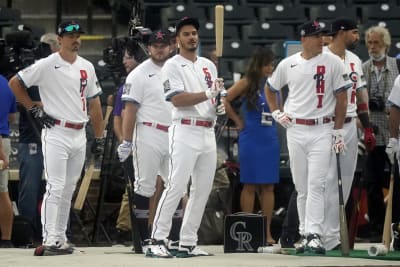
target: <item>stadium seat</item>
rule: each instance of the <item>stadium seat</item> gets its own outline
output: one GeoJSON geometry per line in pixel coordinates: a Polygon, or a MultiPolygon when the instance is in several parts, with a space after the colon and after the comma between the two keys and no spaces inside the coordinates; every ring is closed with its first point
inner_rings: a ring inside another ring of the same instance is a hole
{"type": "Polygon", "coordinates": [[[309,16],[310,20],[318,20],[326,22],[328,22],[335,19],[339,17],[346,17],[351,18],[357,21],[358,21],[357,8],[355,7],[346,7],[332,4],[328,4],[326,5],[314,6],[310,6],[309,9],[309,16]]]}
{"type": "Polygon", "coordinates": [[[386,4],[377,4],[375,5],[366,5],[361,7],[362,13],[362,19],[363,23],[368,23],[369,20],[399,20],[400,8],[399,6],[397,6],[386,4]]]}
{"type": "Polygon", "coordinates": [[[238,4],[238,1],[220,0],[187,0],[187,3],[192,5],[199,6],[214,7],[215,5],[219,5],[219,4],[223,5],[230,4],[238,4]]]}
{"type": "Polygon", "coordinates": [[[277,21],[284,24],[298,25],[303,23],[307,20],[303,6],[291,7],[286,5],[280,4],[276,4],[278,5],[269,6],[258,8],[258,17],[260,21],[277,21]]]}
{"type": "Polygon", "coordinates": [[[3,26],[10,26],[15,25],[16,22],[21,20],[21,14],[20,10],[7,8],[5,7],[0,7],[0,27],[3,26]]]}
{"type": "Polygon", "coordinates": [[[289,6],[293,5],[293,2],[290,0],[241,0],[240,3],[240,5],[246,6],[257,7],[265,7],[266,5],[279,4],[287,5],[289,6]]]}
{"type": "Polygon", "coordinates": [[[368,50],[366,47],[365,42],[360,40],[360,42],[359,42],[354,50],[351,51],[356,54],[361,60],[363,62],[369,59],[368,50]]]}
{"type": "MultiPolygon", "coordinates": [[[[249,24],[255,19],[255,12],[253,8],[252,7],[244,6],[240,6],[236,4],[232,4],[230,3],[224,5],[224,23],[227,24],[234,24],[238,25],[249,24]]],[[[210,21],[214,21],[215,19],[215,12],[214,8],[209,8],[208,10],[208,14],[210,21]]]]}
{"type": "Polygon", "coordinates": [[[145,7],[151,6],[158,7],[167,7],[172,5],[185,4],[185,0],[175,0],[171,1],[161,0],[147,0],[142,2],[145,7]]]}
{"type": "Polygon", "coordinates": [[[297,5],[316,5],[318,6],[322,4],[334,4],[338,6],[345,6],[345,0],[294,0],[294,4],[297,5]]]}
{"type": "MultiPolygon", "coordinates": [[[[207,43],[214,43],[215,45],[215,33],[214,22],[206,21],[208,22],[204,22],[200,22],[199,36],[202,42],[207,43]]],[[[224,40],[231,39],[238,39],[239,37],[239,33],[238,29],[236,25],[225,25],[223,31],[224,40]]]]}
{"type": "Polygon", "coordinates": [[[369,20],[368,23],[361,25],[360,24],[359,31],[360,29],[360,34],[364,34],[367,29],[372,26],[381,26],[386,27],[389,31],[392,38],[400,38],[400,26],[399,28],[400,22],[400,18],[397,20],[369,20]]]}
{"type": "Polygon", "coordinates": [[[389,51],[389,55],[395,57],[400,54],[400,38],[392,38],[392,43],[391,47],[389,51]]]}
{"type": "Polygon", "coordinates": [[[235,59],[245,59],[250,57],[254,49],[253,45],[249,43],[239,39],[235,39],[237,40],[224,40],[223,45],[223,53],[222,57],[224,58],[235,59]]]}
{"type": "Polygon", "coordinates": [[[371,5],[382,4],[384,3],[392,5],[397,5],[396,0],[347,0],[347,5],[350,6],[354,5],[356,6],[371,5]]]}
{"type": "Polygon", "coordinates": [[[182,4],[178,4],[180,5],[165,7],[160,9],[160,13],[162,25],[167,26],[165,25],[175,24],[177,21],[186,16],[191,17],[197,18],[200,20],[206,20],[206,17],[204,8],[198,7],[192,7],[188,8],[188,7],[182,4]]]}
{"type": "Polygon", "coordinates": [[[292,26],[288,25],[284,25],[277,22],[268,21],[262,22],[257,21],[249,25],[242,26],[242,31],[243,39],[253,44],[270,44],[277,40],[283,40],[288,39],[290,40],[294,38],[294,30],[292,26]]]}

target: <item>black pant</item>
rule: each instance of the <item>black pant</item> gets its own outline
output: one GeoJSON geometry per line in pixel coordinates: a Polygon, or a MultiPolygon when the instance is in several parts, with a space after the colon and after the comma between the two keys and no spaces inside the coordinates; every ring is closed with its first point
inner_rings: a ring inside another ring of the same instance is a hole
{"type": "Polygon", "coordinates": [[[297,206],[297,192],[294,188],[293,190],[288,203],[287,212],[282,225],[282,231],[281,238],[287,238],[294,241],[295,242],[300,238],[299,231],[299,220],[297,206]]]}

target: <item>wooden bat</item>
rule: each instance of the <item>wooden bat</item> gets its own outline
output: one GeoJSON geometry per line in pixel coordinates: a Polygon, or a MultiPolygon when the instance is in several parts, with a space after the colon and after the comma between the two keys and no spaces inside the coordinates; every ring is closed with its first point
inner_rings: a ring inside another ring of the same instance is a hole
{"type": "Polygon", "coordinates": [[[131,165],[130,164],[129,160],[125,160],[125,162],[123,162],[124,170],[124,177],[126,182],[128,195],[129,207],[129,213],[131,221],[132,230],[131,232],[133,244],[133,247],[135,254],[139,254],[143,253],[141,242],[142,239],[139,231],[136,216],[134,210],[135,205],[134,200],[134,180],[132,176],[133,170],[131,165]]]}
{"type": "Polygon", "coordinates": [[[339,211],[340,229],[341,251],[342,256],[349,256],[349,239],[348,230],[344,200],[342,186],[342,180],[340,162],[340,153],[336,153],[337,171],[338,179],[338,183],[339,205],[339,211]]]}
{"type": "MultiPolygon", "coordinates": [[[[84,177],[82,178],[78,193],[75,199],[74,206],[73,205],[74,210],[81,211],[83,207],[89,188],[93,175],[95,167],[95,156],[91,155],[89,163],[89,166],[85,173],[84,177]]],[[[107,125],[111,114],[111,113],[113,109],[112,102],[107,101],[107,106],[105,116],[103,121],[104,127],[105,129],[107,125]]]]}
{"type": "Polygon", "coordinates": [[[224,20],[224,6],[222,5],[216,5],[215,8],[215,30],[216,50],[216,55],[218,58],[222,57],[223,45],[223,40],[224,20]]]}
{"type": "Polygon", "coordinates": [[[391,237],[391,233],[392,213],[393,192],[394,180],[394,176],[396,171],[397,165],[397,159],[395,154],[394,156],[395,162],[391,167],[390,182],[388,194],[387,199],[386,210],[385,214],[384,227],[382,237],[382,241],[383,245],[387,248],[388,252],[390,248],[391,237]]]}

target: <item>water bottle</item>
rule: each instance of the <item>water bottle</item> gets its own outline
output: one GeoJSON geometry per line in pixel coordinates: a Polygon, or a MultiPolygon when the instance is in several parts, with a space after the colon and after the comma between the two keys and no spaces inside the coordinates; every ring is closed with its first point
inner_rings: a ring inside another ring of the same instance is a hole
{"type": "Polygon", "coordinates": [[[263,246],[258,248],[258,253],[264,253],[277,254],[281,254],[281,248],[277,246],[263,246]]]}

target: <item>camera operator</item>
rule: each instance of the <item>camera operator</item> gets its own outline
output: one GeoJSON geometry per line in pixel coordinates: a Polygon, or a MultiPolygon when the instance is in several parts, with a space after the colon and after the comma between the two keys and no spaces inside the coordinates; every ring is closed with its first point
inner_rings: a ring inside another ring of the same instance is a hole
{"type": "MultiPolygon", "coordinates": [[[[42,193],[43,186],[42,182],[43,168],[43,158],[40,134],[42,127],[38,124],[33,119],[26,111],[25,107],[19,106],[19,110],[20,114],[19,119],[19,139],[18,150],[19,172],[18,203],[19,214],[30,220],[34,234],[34,241],[41,241],[41,230],[40,215],[38,209],[38,203],[42,193]]],[[[40,40],[42,44],[48,44],[48,49],[47,54],[38,55],[38,57],[45,57],[49,54],[59,51],[59,45],[57,39],[57,35],[53,33],[47,33],[42,36],[40,40]]],[[[32,99],[36,105],[42,106],[40,98],[39,91],[37,86],[32,86],[27,89],[27,93],[32,99]]]]}
{"type": "Polygon", "coordinates": [[[399,73],[395,58],[387,56],[389,50],[391,45],[391,37],[389,32],[386,28],[379,26],[372,26],[365,33],[365,40],[370,59],[363,64],[363,71],[366,79],[369,97],[370,120],[376,136],[376,147],[368,153],[366,165],[366,183],[368,199],[368,210],[370,229],[370,242],[376,242],[381,241],[381,236],[385,214],[385,210],[384,197],[382,192],[382,188],[384,184],[385,170],[386,165],[389,161],[385,151],[385,146],[388,142],[389,137],[388,112],[386,105],[387,100],[393,86],[395,79],[399,73]]]}
{"type": "MultiPolygon", "coordinates": [[[[124,244],[128,242],[131,236],[129,232],[131,231],[131,225],[129,209],[128,193],[126,189],[122,197],[121,205],[119,213],[116,224],[116,229],[117,233],[116,242],[118,244],[124,244]]],[[[122,49],[123,53],[122,63],[125,69],[127,75],[138,66],[142,62],[146,59],[146,55],[144,51],[142,51],[140,46],[138,46],[134,40],[126,42],[125,47],[122,49]]],[[[123,86],[124,85],[120,86],[116,95],[113,113],[113,130],[116,137],[118,141],[118,143],[122,143],[123,140],[122,135],[122,127],[123,105],[121,98],[123,91],[123,86]]]]}

